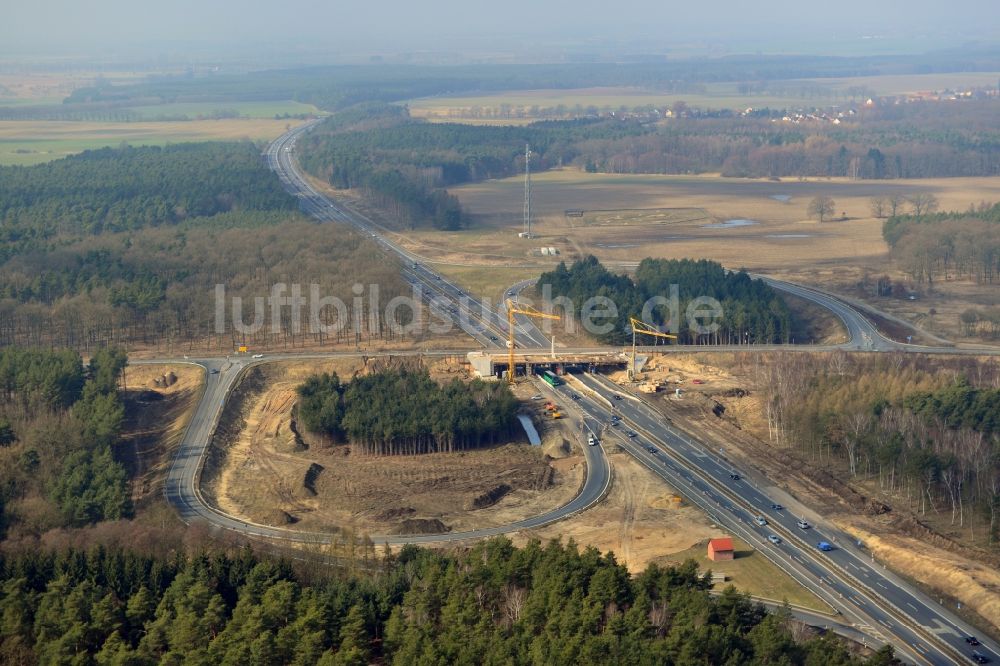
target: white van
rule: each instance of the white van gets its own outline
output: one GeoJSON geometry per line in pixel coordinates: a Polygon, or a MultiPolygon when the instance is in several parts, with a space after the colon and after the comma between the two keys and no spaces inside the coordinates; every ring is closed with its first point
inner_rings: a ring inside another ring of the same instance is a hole
{"type": "Polygon", "coordinates": [[[593,446],[595,446],[598,442],[596,438],[595,438],[593,434],[589,434],[588,437],[588,445],[593,446]]]}

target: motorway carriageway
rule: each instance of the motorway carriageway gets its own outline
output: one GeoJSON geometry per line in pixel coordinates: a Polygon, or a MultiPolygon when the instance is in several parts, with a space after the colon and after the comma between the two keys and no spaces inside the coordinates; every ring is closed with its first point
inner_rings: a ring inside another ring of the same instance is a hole
{"type": "MultiPolygon", "coordinates": [[[[711,518],[748,543],[875,638],[891,642],[917,663],[943,664],[969,658],[973,650],[964,639],[976,631],[939,604],[890,572],[858,547],[849,536],[822,520],[804,530],[797,526],[798,517],[787,507],[779,510],[771,507],[779,502],[728,461],[670,426],[665,417],[657,414],[638,397],[625,391],[601,375],[576,375],[583,385],[606,403],[596,413],[588,409],[590,419],[607,425],[613,412],[623,420],[622,425],[605,428],[616,443],[696,505],[706,511],[711,518]],[[821,540],[834,544],[834,550],[822,553],[816,546],[821,540]],[[766,539],[769,534],[782,538],[776,545],[766,539]],[[768,525],[758,526],[755,517],[763,516],[768,525]],[[639,433],[634,439],[627,436],[629,428],[639,433]]],[[[987,640],[974,649],[992,660],[998,659],[998,649],[987,640]]]]}
{"type": "MultiPolygon", "coordinates": [[[[621,437],[623,448],[665,479],[720,523],[758,548],[850,617],[861,621],[860,628],[877,638],[887,638],[916,663],[950,663],[971,653],[962,637],[971,630],[943,609],[889,573],[870,564],[840,535],[824,524],[799,535],[792,515],[770,509],[771,503],[759,489],[745,481],[731,482],[728,465],[657,419],[649,410],[623,399],[619,408],[623,417],[644,433],[642,438],[621,437]],[[819,555],[813,542],[824,539],[836,543],[839,549],[819,555]],[[783,543],[773,548],[761,537],[768,530],[783,537],[783,543]],[[759,512],[771,523],[764,530],[756,527],[751,518],[759,512]],[[673,452],[669,463],[663,453],[650,453],[647,446],[673,452]]],[[[311,188],[296,170],[291,154],[295,139],[312,125],[303,126],[288,133],[270,145],[266,159],[289,189],[301,199],[303,210],[322,220],[340,220],[370,234],[380,245],[409,262],[409,275],[441,297],[454,301],[457,312],[447,305],[445,311],[481,343],[494,348],[506,336],[506,317],[499,312],[486,311],[471,297],[463,307],[461,290],[423,266],[420,260],[382,236],[374,223],[335,204],[311,188]],[[470,310],[471,332],[454,316],[470,310]]],[[[240,522],[207,506],[196,483],[206,447],[227,394],[242,367],[215,368],[228,375],[226,382],[210,374],[206,393],[168,477],[167,496],[186,519],[199,516],[216,525],[255,536],[314,542],[322,536],[240,522]],[[214,406],[207,418],[202,407],[214,406]]],[[[824,348],[923,351],[946,353],[982,353],[978,350],[915,347],[886,340],[854,309],[821,292],[768,279],[775,287],[800,295],[833,310],[847,325],[851,340],[844,345],[824,348]]],[[[388,537],[389,542],[426,543],[473,538],[544,524],[595,503],[607,488],[607,482],[600,483],[608,462],[599,447],[584,447],[588,462],[588,495],[575,505],[512,525],[459,534],[388,537]]],[[[574,402],[585,412],[584,423],[596,429],[608,407],[600,404],[616,391],[595,377],[584,378],[595,394],[574,402]]],[[[548,340],[529,322],[518,332],[518,346],[544,348],[548,340]]],[[[997,647],[985,644],[977,649],[991,659],[998,659],[997,647]]],[[[514,297],[529,281],[513,287],[507,295],[514,297]]],[[[201,362],[211,371],[218,359],[201,362]]],[[[761,351],[782,346],[753,347],[761,351]]]]}
{"type": "MultiPolygon", "coordinates": [[[[404,276],[411,285],[420,288],[422,296],[432,308],[435,315],[444,321],[453,320],[464,331],[487,348],[506,348],[508,325],[505,310],[488,307],[427,267],[420,256],[412,254],[386,237],[384,228],[357,212],[343,207],[315,190],[299,170],[292,153],[298,137],[313,127],[318,120],[289,131],[270,144],[265,155],[268,166],[276,172],[287,191],[298,198],[303,211],[320,221],[337,221],[351,225],[370,237],[384,249],[402,260],[404,276]]],[[[550,342],[529,319],[518,317],[515,330],[515,344],[520,347],[546,347],[550,342]]]]}

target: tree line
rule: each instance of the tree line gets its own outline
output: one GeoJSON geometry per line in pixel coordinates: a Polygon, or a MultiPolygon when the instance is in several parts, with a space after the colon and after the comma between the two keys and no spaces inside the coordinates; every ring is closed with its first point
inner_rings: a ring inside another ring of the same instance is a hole
{"type": "Polygon", "coordinates": [[[297,204],[263,163],[258,148],[250,142],[179,143],[163,147],[129,147],[100,149],[29,167],[0,167],[0,256],[7,258],[24,249],[46,249],[57,234],[91,235],[115,231],[134,231],[145,227],[171,225],[194,218],[207,218],[222,213],[237,211],[295,211],[297,204]]]}
{"type": "Polygon", "coordinates": [[[388,369],[357,377],[343,385],[336,373],[311,376],[298,389],[297,416],[308,430],[325,436],[334,442],[346,442],[355,450],[371,455],[393,455],[459,451],[497,444],[514,435],[518,402],[505,384],[478,380],[467,382],[455,379],[441,385],[431,377],[426,369],[388,369]]]}
{"type": "Polygon", "coordinates": [[[114,450],[121,433],[125,412],[119,393],[119,379],[128,359],[120,349],[106,348],[94,352],[86,368],[78,354],[70,351],[49,351],[9,347],[0,351],[0,384],[3,388],[0,405],[0,528],[30,533],[60,526],[81,526],[99,521],[120,519],[131,514],[130,487],[125,469],[115,458],[114,450]]]}
{"type": "Polygon", "coordinates": [[[445,191],[449,186],[524,173],[524,144],[532,145],[534,171],[573,164],[589,172],[674,174],[716,172],[735,177],[850,177],[856,179],[921,178],[947,176],[988,176],[1000,174],[1000,145],[992,136],[993,100],[950,105],[934,103],[871,108],[837,123],[793,124],[774,117],[742,116],[727,112],[701,114],[685,111],[663,123],[653,118],[611,117],[539,122],[522,127],[429,123],[410,119],[404,108],[382,103],[369,103],[347,108],[326,121],[300,143],[301,160],[306,169],[339,188],[357,188],[404,225],[456,229],[466,222],[460,204],[445,191]],[[950,123],[946,128],[941,123],[945,115],[950,123]]]}
{"type": "Polygon", "coordinates": [[[182,663],[333,665],[441,663],[622,663],[641,664],[706,663],[871,665],[897,664],[890,646],[865,659],[853,655],[838,637],[804,635],[787,610],[771,613],[730,587],[717,596],[709,594],[711,576],[700,573],[694,562],[668,566],[652,564],[634,577],[610,554],[553,541],[543,545],[537,540],[517,549],[506,539],[498,538],[449,554],[406,545],[397,555],[386,554],[365,573],[310,579],[283,561],[257,556],[248,551],[159,558],[118,550],[36,552],[0,556],[0,657],[7,663],[79,663],[144,665],[182,663]]]}
{"type": "Polygon", "coordinates": [[[905,272],[918,284],[932,284],[943,277],[962,277],[981,284],[993,284],[1000,276],[1000,204],[972,206],[965,212],[936,212],[936,205],[932,201],[921,208],[914,208],[913,213],[891,216],[883,223],[883,236],[890,247],[891,254],[905,272]]]}
{"type": "Polygon", "coordinates": [[[537,284],[544,293],[547,288],[554,298],[567,297],[577,309],[593,297],[609,298],[615,305],[616,313],[594,318],[594,324],[611,326],[608,331],[596,336],[604,344],[620,344],[632,339],[629,317],[642,318],[644,305],[653,298],[670,299],[675,285],[678,297],[676,310],[669,304],[652,306],[647,323],[659,326],[678,336],[678,344],[750,344],[781,343],[791,341],[793,323],[790,310],[778,294],[762,280],[751,279],[745,272],[729,272],[716,262],[705,260],[685,260],[642,259],[633,277],[611,273],[592,255],[575,262],[568,269],[563,261],[554,270],[541,275],[537,284]],[[714,298],[721,304],[721,311],[711,318],[688,321],[687,312],[693,301],[704,296],[714,298]],[[699,331],[696,326],[707,326],[710,331],[699,331]]]}
{"type": "Polygon", "coordinates": [[[898,354],[871,359],[835,353],[824,363],[798,356],[773,357],[765,363],[755,363],[756,383],[765,396],[765,412],[772,441],[781,446],[798,447],[815,459],[840,464],[851,480],[868,484],[921,515],[946,516],[950,525],[967,528],[992,542],[1000,536],[1000,380],[996,367],[972,361],[934,362],[898,354]]]}
{"type": "MultiPolygon", "coordinates": [[[[229,102],[292,99],[334,111],[367,101],[395,102],[432,95],[538,89],[569,89],[625,86],[667,92],[700,93],[702,84],[738,82],[741,94],[768,94],[803,97],[820,93],[833,94],[828,86],[801,80],[883,74],[914,74],[1000,70],[1000,57],[986,49],[973,52],[967,49],[950,54],[940,53],[897,56],[849,56],[845,57],[749,55],[728,58],[691,60],[664,59],[608,63],[450,65],[446,68],[432,65],[401,65],[376,62],[359,65],[318,66],[256,71],[243,74],[196,74],[192,71],[175,74],[153,74],[138,83],[117,85],[99,79],[92,85],[80,88],[64,99],[61,106],[71,108],[106,105],[131,106],[183,101],[225,104],[229,102]]],[[[843,93],[854,99],[868,94],[861,86],[853,86],[843,93]]]]}
{"type": "Polygon", "coordinates": [[[353,284],[378,285],[382,304],[405,292],[405,284],[373,243],[341,225],[319,227],[297,212],[296,204],[262,162],[258,149],[251,143],[205,143],[152,148],[104,149],[33,167],[0,167],[0,345],[57,346],[89,351],[109,344],[172,347],[199,343],[218,350],[245,344],[263,346],[334,342],[361,344],[396,337],[383,317],[370,318],[371,302],[367,297],[356,317],[335,327],[339,313],[326,306],[317,317],[327,332],[311,326],[311,309],[303,307],[295,323],[289,310],[281,311],[276,328],[266,312],[265,325],[244,334],[233,325],[232,298],[242,298],[241,320],[248,325],[254,321],[254,298],[268,295],[276,283],[299,284],[306,298],[315,283],[320,298],[335,296],[351,304],[353,284]],[[226,285],[225,328],[216,331],[215,287],[226,285]]]}
{"type": "MultiPolygon", "coordinates": [[[[308,344],[341,344],[364,345],[393,340],[401,335],[384,316],[384,307],[393,298],[411,293],[394,263],[374,243],[341,224],[318,225],[293,212],[228,212],[174,226],[78,237],[59,236],[60,243],[46,252],[26,252],[0,263],[0,345],[58,346],[88,351],[107,344],[150,347],[175,351],[199,348],[228,352],[240,345],[295,348],[308,344]],[[276,322],[266,303],[258,318],[255,298],[268,298],[276,284],[286,284],[283,296],[289,296],[293,285],[299,285],[302,297],[311,300],[295,314],[289,306],[278,308],[276,322]],[[223,329],[216,330],[217,308],[215,287],[224,284],[223,329]],[[345,314],[312,298],[312,284],[319,299],[337,297],[350,308],[345,314]],[[352,287],[360,283],[367,294],[356,309],[352,287]],[[312,303],[317,304],[316,321],[321,327],[313,328],[312,303]],[[237,311],[241,328],[237,328],[233,310],[241,298],[237,311]]],[[[404,307],[398,314],[399,323],[405,325],[411,315],[404,307]]]]}
{"type": "Polygon", "coordinates": [[[366,104],[337,113],[300,142],[301,162],[306,169],[340,189],[357,188],[403,224],[412,227],[428,223],[439,229],[457,229],[466,222],[458,200],[446,193],[446,187],[492,178],[500,178],[523,172],[525,145],[530,143],[533,154],[531,168],[536,171],[572,161],[578,153],[577,142],[619,137],[646,131],[636,122],[582,120],[534,124],[526,127],[437,124],[411,120],[403,107],[384,104],[366,104]]]}

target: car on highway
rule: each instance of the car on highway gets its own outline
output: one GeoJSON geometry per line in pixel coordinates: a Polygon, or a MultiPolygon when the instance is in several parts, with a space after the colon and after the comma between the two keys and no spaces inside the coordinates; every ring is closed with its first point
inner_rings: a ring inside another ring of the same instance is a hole
{"type": "Polygon", "coordinates": [[[780,504],[774,503],[776,504],[771,504],[771,509],[777,511],[782,511],[784,507],[780,504]]]}
{"type": "Polygon", "coordinates": [[[781,543],[782,539],[778,536],[773,534],[767,536],[767,538],[771,543],[776,545],[781,543]]]}
{"type": "Polygon", "coordinates": [[[973,651],[970,657],[975,663],[982,664],[990,663],[990,659],[981,653],[977,651],[973,651]]]}
{"type": "Polygon", "coordinates": [[[209,373],[214,375],[215,374],[219,374],[219,369],[215,368],[211,368],[213,369],[210,369],[209,373]]]}
{"type": "Polygon", "coordinates": [[[653,454],[658,454],[659,452],[657,448],[653,446],[649,446],[648,448],[647,446],[647,451],[653,454]]]}
{"type": "Polygon", "coordinates": [[[571,398],[576,401],[581,399],[581,395],[575,393],[571,395],[571,398]]]}
{"type": "Polygon", "coordinates": [[[634,438],[638,436],[637,432],[633,430],[629,430],[626,435],[630,438],[634,438]]]}
{"type": "Polygon", "coordinates": [[[598,440],[595,438],[593,434],[589,434],[588,437],[588,445],[590,446],[594,446],[598,444],[598,440]]]}
{"type": "Polygon", "coordinates": [[[765,526],[769,523],[763,515],[759,515],[755,517],[755,522],[760,526],[765,526]]]}
{"type": "Polygon", "coordinates": [[[498,341],[498,337],[494,335],[490,335],[490,340],[495,342],[498,341]]]}
{"type": "Polygon", "coordinates": [[[613,396],[612,396],[614,400],[619,401],[623,399],[621,395],[617,394],[613,394],[613,396]]]}
{"type": "Polygon", "coordinates": [[[968,636],[966,637],[965,638],[965,642],[970,645],[975,646],[976,646],[980,645],[980,641],[974,636],[968,636]]]}
{"type": "Polygon", "coordinates": [[[263,354],[261,354],[257,353],[259,354],[255,354],[251,357],[254,359],[259,359],[263,358],[263,354]]]}
{"type": "Polygon", "coordinates": [[[531,395],[531,400],[539,400],[543,399],[543,396],[541,394],[537,394],[532,396],[531,395]]]}
{"type": "Polygon", "coordinates": [[[735,481],[739,481],[741,478],[739,474],[732,471],[729,475],[730,479],[735,481]]]}
{"type": "Polygon", "coordinates": [[[825,541],[821,541],[817,543],[817,548],[822,551],[827,552],[834,550],[834,547],[829,543],[825,541]]]}
{"type": "Polygon", "coordinates": [[[810,528],[811,526],[807,521],[803,519],[799,519],[797,522],[797,526],[801,529],[805,530],[810,528]]]}

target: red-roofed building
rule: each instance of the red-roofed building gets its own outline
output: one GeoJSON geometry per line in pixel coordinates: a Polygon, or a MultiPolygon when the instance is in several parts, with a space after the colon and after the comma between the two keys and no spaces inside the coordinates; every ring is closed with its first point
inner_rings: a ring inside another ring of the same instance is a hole
{"type": "Polygon", "coordinates": [[[728,537],[712,539],[708,542],[707,558],[713,561],[725,561],[734,559],[734,549],[732,539],[728,537]]]}

